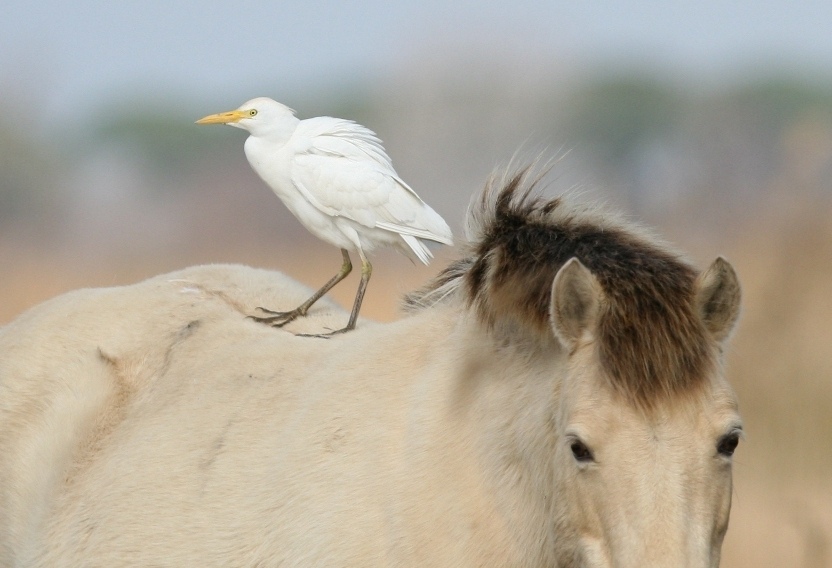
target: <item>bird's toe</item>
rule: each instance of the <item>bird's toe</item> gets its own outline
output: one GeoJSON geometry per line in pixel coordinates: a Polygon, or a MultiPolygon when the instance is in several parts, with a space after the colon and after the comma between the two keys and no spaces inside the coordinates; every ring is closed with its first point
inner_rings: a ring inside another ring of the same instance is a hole
{"type": "Polygon", "coordinates": [[[330,332],[317,334],[304,334],[306,333],[295,334],[296,336],[303,337],[313,337],[327,339],[339,334],[343,334],[355,328],[348,326],[347,327],[336,330],[330,332]]]}
{"type": "Polygon", "coordinates": [[[276,315],[262,317],[252,315],[246,317],[258,323],[262,323],[274,327],[282,327],[296,319],[299,314],[290,312],[271,312],[276,315]]]}

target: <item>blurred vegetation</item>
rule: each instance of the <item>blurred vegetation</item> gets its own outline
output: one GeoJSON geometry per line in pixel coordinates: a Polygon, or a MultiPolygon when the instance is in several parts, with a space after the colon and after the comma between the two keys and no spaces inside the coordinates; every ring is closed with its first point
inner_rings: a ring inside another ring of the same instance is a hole
{"type": "MultiPolygon", "coordinates": [[[[194,106],[177,101],[154,98],[122,101],[100,109],[85,132],[73,133],[73,143],[67,145],[77,160],[82,161],[88,156],[103,151],[117,151],[131,160],[154,177],[172,180],[174,185],[165,185],[166,190],[182,188],[175,184],[195,175],[198,169],[219,156],[242,156],[242,145],[246,135],[241,131],[219,126],[198,126],[193,123],[203,115],[195,112],[194,106]]],[[[352,119],[358,122],[372,122],[372,103],[368,96],[353,89],[342,88],[335,91],[326,91],[324,96],[298,96],[297,112],[300,117],[327,115],[352,119]]],[[[225,107],[206,111],[205,114],[230,110],[245,101],[230,101],[225,107]]],[[[146,189],[154,192],[154,185],[146,189]]]]}
{"type": "Polygon", "coordinates": [[[193,108],[184,103],[138,100],[118,103],[102,110],[85,135],[85,151],[93,153],[102,149],[115,147],[130,155],[145,168],[159,175],[180,180],[192,175],[206,156],[215,156],[227,151],[232,144],[242,145],[241,132],[233,132],[228,128],[196,126],[193,122],[202,117],[195,115],[193,108]]]}
{"type": "MultiPolygon", "coordinates": [[[[832,86],[809,82],[804,79],[768,78],[726,88],[717,92],[685,92],[682,88],[655,77],[626,76],[621,78],[603,79],[579,86],[567,100],[565,108],[567,136],[578,144],[584,143],[603,160],[615,168],[632,156],[632,151],[651,139],[667,137],[679,130],[690,130],[688,123],[692,116],[698,121],[711,122],[730,116],[732,123],[741,123],[758,134],[775,141],[791,125],[805,117],[827,121],[832,119],[832,86]]],[[[748,140],[756,144],[762,140],[748,140]]]]}
{"type": "Polygon", "coordinates": [[[5,223],[10,223],[17,219],[36,219],[55,209],[61,201],[60,189],[58,178],[63,163],[56,149],[32,138],[26,133],[0,121],[0,228],[5,223]]]}
{"type": "MultiPolygon", "coordinates": [[[[514,122],[530,122],[543,142],[570,148],[589,163],[587,174],[603,173],[603,179],[623,180],[628,191],[638,192],[650,183],[651,169],[693,161],[699,173],[716,170],[734,186],[759,184],[775,173],[786,156],[781,145],[792,129],[808,121],[818,128],[832,129],[832,85],[813,84],[807,81],[777,77],[730,87],[717,92],[693,92],[658,77],[632,75],[585,81],[564,92],[538,92],[529,97],[528,108],[512,108],[514,122]]],[[[68,159],[79,164],[100,152],[118,150],[143,170],[174,182],[185,180],[214,158],[238,154],[244,135],[228,128],[195,126],[192,122],[202,114],[184,102],[149,98],[117,102],[98,111],[83,130],[57,134],[64,155],[0,123],[0,216],[7,218],[52,193],[59,168],[66,168],[68,159]]],[[[381,90],[371,92],[355,85],[286,97],[286,102],[297,109],[299,117],[327,115],[351,119],[376,129],[397,114],[427,121],[438,102],[456,109],[457,115],[475,109],[480,131],[488,133],[488,120],[497,121],[495,110],[513,101],[472,88],[461,91],[459,85],[431,99],[430,105],[404,100],[381,90]]],[[[477,138],[450,141],[442,131],[434,131],[435,143],[455,143],[456,161],[463,163],[472,157],[466,153],[466,145],[473,150],[482,144],[477,138]]],[[[508,155],[525,141],[505,136],[508,155]]],[[[243,101],[231,102],[209,112],[229,110],[243,101]]],[[[686,180],[687,190],[699,190],[694,180],[686,180]]],[[[396,132],[394,136],[407,137],[408,132],[396,132]]],[[[496,133],[505,125],[495,122],[496,133]]]]}
{"type": "Polygon", "coordinates": [[[724,98],[724,104],[728,106],[731,112],[759,125],[766,133],[781,133],[792,124],[807,116],[826,121],[832,119],[832,86],[809,83],[805,81],[780,77],[772,77],[747,84],[729,91],[724,98]]]}
{"type": "Polygon", "coordinates": [[[811,184],[821,191],[832,190],[832,175],[828,144],[832,137],[832,85],[782,78],[761,79],[714,92],[693,92],[651,77],[641,79],[631,76],[617,79],[604,79],[581,86],[567,99],[563,124],[566,139],[592,163],[591,169],[608,184],[629,192],[636,207],[669,191],[674,203],[718,198],[722,210],[707,212],[721,223],[727,221],[720,216],[746,211],[750,200],[765,199],[784,171],[796,168],[817,177],[811,184]]]}
{"type": "Polygon", "coordinates": [[[578,88],[566,101],[565,136],[577,146],[585,148],[599,160],[613,168],[625,167],[635,159],[634,153],[651,139],[662,138],[681,128],[683,119],[690,111],[691,103],[665,82],[653,77],[640,78],[630,76],[617,79],[603,79],[578,88]]]}

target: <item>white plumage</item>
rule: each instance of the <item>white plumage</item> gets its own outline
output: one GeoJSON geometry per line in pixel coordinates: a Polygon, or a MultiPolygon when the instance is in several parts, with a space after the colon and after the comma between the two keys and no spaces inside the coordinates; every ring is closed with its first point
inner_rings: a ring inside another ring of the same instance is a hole
{"type": "Polygon", "coordinates": [[[281,326],[306,313],[315,302],[345,277],[352,269],[348,251],[357,252],[362,262],[362,277],[347,327],[331,333],[340,333],[354,328],[363,297],[372,269],[366,255],[377,247],[390,246],[426,264],[433,257],[423,240],[452,245],[452,234],[444,220],[399,177],[375,133],[352,121],[328,117],[299,120],[291,109],[271,99],[262,97],[250,100],[233,111],[211,115],[199,120],[197,124],[226,124],[247,130],[250,134],[245,143],[245,154],[253,169],[307,229],[319,238],[341,249],[344,261],[340,272],[299,307],[289,312],[276,312],[259,308],[272,315],[253,319],[276,326],[281,326]]]}

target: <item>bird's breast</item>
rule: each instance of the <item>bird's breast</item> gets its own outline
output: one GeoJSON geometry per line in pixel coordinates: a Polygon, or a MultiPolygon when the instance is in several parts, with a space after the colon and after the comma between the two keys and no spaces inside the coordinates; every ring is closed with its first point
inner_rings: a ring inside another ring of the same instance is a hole
{"type": "Polygon", "coordinates": [[[311,203],[306,198],[295,186],[292,180],[292,168],[295,155],[290,148],[271,145],[253,137],[249,137],[245,144],[245,152],[250,165],[258,175],[272,190],[295,217],[315,236],[340,248],[353,249],[353,243],[343,235],[333,217],[320,210],[311,203]]]}
{"type": "Polygon", "coordinates": [[[282,199],[297,193],[291,181],[291,156],[287,147],[266,143],[255,137],[249,137],[246,142],[244,148],[246,156],[252,168],[267,185],[282,199]]]}

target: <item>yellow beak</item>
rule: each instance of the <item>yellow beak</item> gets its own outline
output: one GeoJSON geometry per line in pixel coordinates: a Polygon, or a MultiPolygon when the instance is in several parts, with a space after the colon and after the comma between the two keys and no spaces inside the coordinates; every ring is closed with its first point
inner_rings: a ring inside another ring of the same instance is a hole
{"type": "Polygon", "coordinates": [[[243,110],[235,110],[231,111],[209,115],[196,121],[196,124],[221,124],[236,123],[249,116],[248,112],[243,110]]]}

